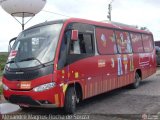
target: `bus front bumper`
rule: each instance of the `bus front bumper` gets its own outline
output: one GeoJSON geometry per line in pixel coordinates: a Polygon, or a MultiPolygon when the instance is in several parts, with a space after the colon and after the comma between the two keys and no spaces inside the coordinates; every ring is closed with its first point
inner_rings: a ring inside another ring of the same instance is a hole
{"type": "Polygon", "coordinates": [[[8,88],[8,90],[3,89],[3,94],[5,99],[10,102],[24,107],[47,107],[52,108],[59,107],[63,107],[63,103],[62,102],[64,97],[63,92],[60,88],[59,86],[55,86],[54,88],[50,89],[40,92],[35,92],[33,89],[29,91],[12,90],[8,88]]]}

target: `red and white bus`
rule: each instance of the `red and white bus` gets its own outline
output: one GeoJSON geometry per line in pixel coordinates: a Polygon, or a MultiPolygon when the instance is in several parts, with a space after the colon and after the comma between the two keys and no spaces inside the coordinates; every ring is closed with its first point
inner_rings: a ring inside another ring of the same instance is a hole
{"type": "Polygon", "coordinates": [[[112,23],[106,23],[74,18],[49,22],[36,25],[21,32],[15,41],[12,47],[5,67],[3,79],[3,91],[5,99],[12,103],[18,104],[21,108],[36,107],[64,107],[65,112],[70,113],[74,113],[78,102],[87,98],[119,88],[123,86],[131,85],[133,88],[137,88],[142,80],[150,76],[156,72],[156,63],[153,36],[151,32],[120,24],[112,23]]]}

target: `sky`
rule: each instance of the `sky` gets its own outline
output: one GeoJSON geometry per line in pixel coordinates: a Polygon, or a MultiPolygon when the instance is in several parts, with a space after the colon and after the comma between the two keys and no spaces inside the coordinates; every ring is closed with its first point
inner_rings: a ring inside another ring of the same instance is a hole
{"type": "MultiPolygon", "coordinates": [[[[108,4],[112,1],[110,0],[47,0],[45,7],[37,14],[25,25],[25,29],[36,24],[48,21],[73,17],[86,19],[98,21],[103,21],[108,20],[107,16],[108,12],[108,4]],[[44,11],[49,11],[54,12],[52,13],[46,12],[44,11]],[[57,15],[61,14],[66,16],[57,15]],[[53,14],[55,13],[59,13],[57,14],[53,14]]],[[[111,6],[112,4],[112,12],[111,10],[112,17],[112,21],[143,27],[146,27],[153,33],[155,41],[160,40],[160,14],[159,16],[160,8],[160,0],[113,0],[111,6]]],[[[21,26],[12,16],[7,13],[0,7],[0,52],[3,52],[8,50],[8,43],[11,38],[18,36],[18,35],[22,30],[21,26]]],[[[26,22],[28,19],[27,17],[26,22]]]]}

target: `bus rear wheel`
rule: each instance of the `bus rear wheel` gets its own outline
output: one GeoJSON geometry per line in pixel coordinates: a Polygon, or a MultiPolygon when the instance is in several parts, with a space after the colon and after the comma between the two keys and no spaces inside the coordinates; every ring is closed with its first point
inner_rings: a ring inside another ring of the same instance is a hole
{"type": "Polygon", "coordinates": [[[140,75],[136,72],[135,75],[134,83],[130,86],[134,89],[135,89],[139,87],[141,79],[140,75]]]}
{"type": "Polygon", "coordinates": [[[66,114],[73,114],[75,112],[76,108],[76,97],[77,99],[74,87],[69,87],[67,91],[66,90],[65,100],[64,109],[66,114]]]}

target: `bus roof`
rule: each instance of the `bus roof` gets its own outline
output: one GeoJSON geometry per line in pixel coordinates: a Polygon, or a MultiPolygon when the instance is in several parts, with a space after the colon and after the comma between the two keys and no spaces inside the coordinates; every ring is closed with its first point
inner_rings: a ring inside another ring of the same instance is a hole
{"type": "Polygon", "coordinates": [[[47,21],[33,26],[27,29],[26,30],[41,26],[53,24],[60,23],[65,23],[78,22],[82,23],[89,24],[97,26],[111,28],[112,30],[112,28],[120,30],[130,31],[137,32],[141,33],[152,34],[151,32],[147,30],[143,30],[139,29],[134,26],[128,25],[121,23],[106,21],[108,22],[99,22],[91,20],[89,20],[78,18],[68,18],[70,19],[66,19],[51,21],[47,21]]]}
{"type": "Polygon", "coordinates": [[[108,21],[106,22],[99,22],[91,20],[82,19],[78,18],[69,18],[71,19],[67,19],[66,21],[71,22],[77,22],[89,24],[102,27],[112,28],[120,30],[124,30],[129,31],[137,32],[149,34],[153,34],[151,32],[147,30],[142,30],[135,27],[137,26],[133,26],[121,23],[108,21]]]}

